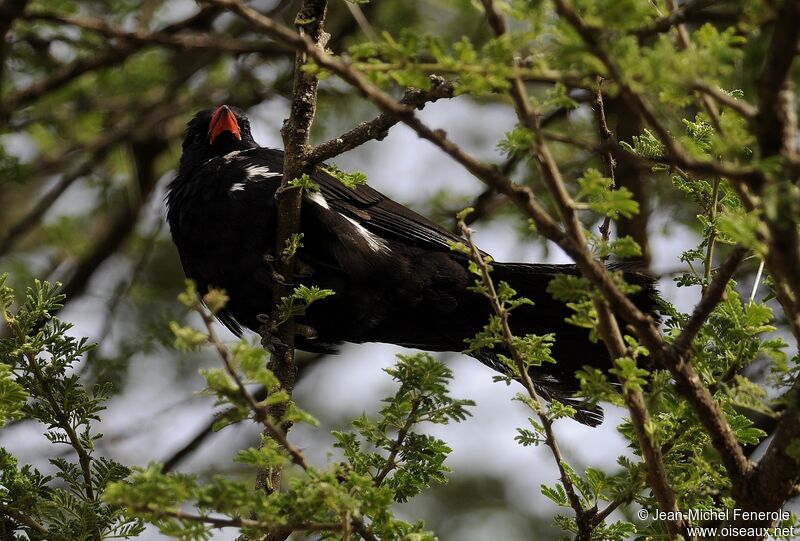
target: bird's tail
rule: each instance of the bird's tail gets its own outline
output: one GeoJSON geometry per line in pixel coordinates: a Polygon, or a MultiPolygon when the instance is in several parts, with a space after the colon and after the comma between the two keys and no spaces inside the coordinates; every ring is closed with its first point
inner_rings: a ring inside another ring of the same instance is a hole
{"type": "MultiPolygon", "coordinates": [[[[602,409],[591,401],[575,396],[580,387],[574,373],[586,365],[606,371],[612,367],[611,359],[603,342],[591,340],[589,330],[566,322],[574,313],[564,302],[555,299],[546,291],[551,281],[557,275],[579,276],[580,272],[575,265],[558,265],[507,263],[495,263],[493,275],[495,282],[505,281],[521,296],[534,301],[532,306],[523,305],[512,311],[509,320],[513,332],[518,335],[555,333],[555,341],[550,354],[556,361],[555,365],[546,363],[531,370],[531,376],[540,395],[548,401],[556,400],[571,406],[576,410],[575,420],[587,425],[595,426],[601,423],[603,418],[602,409]]],[[[611,264],[608,270],[623,271],[626,282],[639,287],[639,291],[629,297],[641,309],[656,317],[657,295],[653,278],[627,264],[611,264]]],[[[475,357],[497,370],[506,371],[506,367],[497,359],[495,351],[485,351],[475,357]]]]}

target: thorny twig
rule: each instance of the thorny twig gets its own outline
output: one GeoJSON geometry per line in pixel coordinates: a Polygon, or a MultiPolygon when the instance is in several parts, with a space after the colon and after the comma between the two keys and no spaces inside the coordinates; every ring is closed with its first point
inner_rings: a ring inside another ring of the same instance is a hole
{"type": "Polygon", "coordinates": [[[145,513],[156,518],[167,519],[174,519],[186,522],[191,522],[205,524],[215,529],[230,528],[256,528],[266,532],[282,535],[286,532],[319,532],[340,531],[344,529],[345,525],[341,523],[302,523],[277,526],[267,522],[240,517],[224,518],[201,514],[193,514],[178,510],[154,509],[148,506],[134,506],[133,510],[140,513],[145,513]]]}
{"type": "Polygon", "coordinates": [[[469,249],[471,258],[479,268],[481,273],[480,279],[486,290],[485,295],[491,304],[493,313],[500,319],[503,340],[503,344],[511,354],[521,381],[531,399],[529,403],[537,415],[545,433],[545,442],[551,450],[559,471],[561,482],[566,492],[570,505],[575,513],[579,530],[578,539],[589,540],[592,535],[588,526],[591,520],[591,513],[584,508],[576,491],[571,478],[565,467],[566,463],[553,430],[553,421],[548,415],[536,390],[535,385],[527,369],[525,362],[514,342],[514,336],[511,330],[508,317],[509,313],[499,297],[490,273],[490,267],[485,255],[478,249],[473,239],[471,231],[461,217],[458,224],[460,232],[464,238],[469,249]]]}
{"type": "MultiPolygon", "coordinates": [[[[306,472],[312,468],[302,451],[288,440],[287,434],[281,426],[280,420],[274,418],[270,409],[259,403],[253,395],[247,388],[234,367],[230,352],[216,332],[214,322],[214,316],[196,299],[193,309],[198,312],[202,318],[207,331],[208,341],[215,349],[223,362],[226,371],[233,381],[240,396],[254,414],[254,419],[264,427],[266,433],[276,441],[287,453],[292,463],[298,466],[306,472]]],[[[351,518],[353,526],[367,541],[377,541],[373,534],[360,518],[351,518]]],[[[281,528],[281,532],[276,533],[275,538],[284,537],[292,532],[281,528]]]]}
{"type": "MultiPolygon", "coordinates": [[[[95,500],[94,480],[92,476],[92,456],[87,450],[78,434],[69,414],[64,410],[47,383],[45,374],[36,356],[31,350],[24,351],[28,364],[44,398],[49,405],[58,424],[57,426],[66,433],[70,445],[75,450],[83,477],[85,497],[91,502],[95,500]]],[[[25,342],[27,338],[17,319],[9,314],[6,319],[6,323],[18,340],[25,342]]],[[[100,541],[100,531],[94,531],[93,539],[100,541]]]]}
{"type": "Polygon", "coordinates": [[[0,514],[5,515],[18,523],[27,527],[43,535],[45,539],[56,541],[68,541],[67,539],[51,532],[42,524],[31,517],[3,503],[0,503],[0,514]]]}
{"type": "MultiPolygon", "coordinates": [[[[609,128],[607,123],[602,88],[603,80],[599,76],[597,79],[597,87],[594,93],[594,98],[593,109],[600,141],[601,148],[605,149],[602,155],[604,162],[607,176],[611,179],[611,189],[616,189],[616,178],[615,174],[616,164],[612,151],[613,135],[609,128]]],[[[610,232],[611,216],[606,216],[600,228],[602,239],[607,242],[610,237],[610,232]]]]}

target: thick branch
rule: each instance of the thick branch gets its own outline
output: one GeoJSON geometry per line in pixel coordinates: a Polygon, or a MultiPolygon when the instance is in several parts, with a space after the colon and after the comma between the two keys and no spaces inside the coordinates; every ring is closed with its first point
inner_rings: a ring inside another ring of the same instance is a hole
{"type": "MultiPolygon", "coordinates": [[[[389,113],[382,113],[370,121],[364,122],[335,138],[315,146],[310,152],[309,159],[313,164],[317,164],[348,151],[371,140],[381,140],[386,134],[390,128],[399,122],[399,118],[389,113]]],[[[450,82],[438,76],[430,76],[432,86],[431,90],[408,89],[400,101],[401,104],[421,110],[428,102],[434,102],[439,99],[452,97],[454,90],[450,82]]]]}
{"type": "MultiPolygon", "coordinates": [[[[797,485],[800,480],[800,471],[795,453],[789,452],[800,438],[800,412],[796,406],[797,386],[787,396],[791,404],[783,414],[768,449],[757,465],[748,481],[746,490],[737,496],[737,505],[747,511],[773,511],[781,509],[789,495],[797,494],[797,485]]],[[[734,523],[733,526],[766,527],[773,525],[771,520],[751,520],[734,523]]]]}
{"type": "MultiPolygon", "coordinates": [[[[598,132],[601,147],[604,148],[602,155],[606,170],[606,174],[611,180],[611,188],[616,190],[616,163],[613,156],[612,150],[615,141],[607,122],[602,89],[603,79],[598,76],[597,83],[597,87],[594,93],[593,111],[595,116],[596,128],[598,132]]],[[[605,217],[600,229],[601,234],[604,241],[608,241],[610,237],[610,233],[611,215],[605,217]]]]}
{"type": "MultiPolygon", "coordinates": [[[[646,405],[642,392],[628,386],[620,376],[625,402],[631,416],[631,420],[644,460],[648,482],[658,502],[660,510],[667,510],[678,515],[678,508],[676,496],[669,482],[664,464],[662,450],[648,430],[652,423],[652,419],[646,405]]],[[[628,349],[623,340],[615,318],[605,299],[596,299],[594,304],[598,311],[599,331],[616,366],[616,360],[628,354],[628,349]]],[[[679,535],[689,538],[684,520],[666,520],[667,527],[671,537],[675,538],[679,535]]]]}
{"type": "Polygon", "coordinates": [[[754,125],[762,156],[767,157],[779,152],[783,144],[783,120],[780,113],[780,102],[778,95],[786,82],[797,53],[798,41],[800,37],[800,3],[796,0],[784,0],[777,9],[773,31],[763,68],[757,80],[758,100],[758,113],[754,125]]]}
{"type": "MultiPolygon", "coordinates": [[[[277,211],[274,254],[275,268],[281,279],[274,281],[272,322],[280,321],[279,308],[282,299],[292,294],[295,262],[294,254],[284,254],[284,248],[289,245],[289,240],[299,232],[302,195],[302,189],[292,186],[291,182],[313,171],[308,159],[309,149],[309,132],[316,110],[318,81],[316,76],[303,70],[309,59],[304,51],[298,51],[295,60],[292,101],[290,114],[282,129],[285,150],[283,180],[276,194],[277,211]]],[[[283,390],[291,395],[296,377],[296,368],[294,360],[295,320],[290,317],[282,324],[270,329],[274,334],[275,352],[270,361],[270,369],[275,373],[283,390]]],[[[324,50],[326,39],[323,28],[327,7],[327,0],[305,0],[296,16],[297,36],[308,41],[314,50],[324,50]]],[[[269,492],[279,489],[281,474],[279,468],[271,471],[258,471],[257,486],[269,492]]],[[[282,425],[284,431],[289,431],[290,425],[282,421],[286,411],[286,404],[273,406],[271,413],[282,425]]]]}
{"type": "MultiPolygon", "coordinates": [[[[793,129],[796,119],[789,78],[794,61],[798,53],[798,43],[800,39],[800,3],[796,0],[784,0],[778,7],[772,36],[762,70],[757,80],[758,100],[758,113],[752,123],[763,158],[780,154],[790,160],[795,158],[796,134],[793,129]]],[[[794,206],[795,188],[791,182],[796,180],[797,172],[786,171],[786,179],[781,179],[773,185],[774,191],[771,195],[776,211],[767,214],[766,220],[769,231],[767,238],[769,249],[766,260],[767,265],[776,282],[778,297],[786,313],[796,339],[800,341],[800,273],[796,272],[800,264],[800,235],[798,231],[794,206]]]]}

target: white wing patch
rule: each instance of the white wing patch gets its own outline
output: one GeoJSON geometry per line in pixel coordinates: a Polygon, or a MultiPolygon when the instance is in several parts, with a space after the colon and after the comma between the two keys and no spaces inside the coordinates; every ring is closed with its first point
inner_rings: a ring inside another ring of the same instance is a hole
{"type": "Polygon", "coordinates": [[[314,203],[327,210],[330,210],[328,203],[322,194],[318,192],[309,192],[306,196],[310,201],[314,203]]]}
{"type": "MultiPolygon", "coordinates": [[[[248,183],[251,182],[259,182],[270,178],[283,176],[280,172],[272,171],[268,166],[262,165],[250,165],[244,169],[245,175],[245,182],[237,183],[233,184],[228,192],[245,191],[248,183]]],[[[225,161],[229,162],[234,160],[239,151],[233,151],[224,157],[225,161]]]]}
{"type": "Polygon", "coordinates": [[[269,167],[265,166],[252,165],[245,168],[245,172],[249,180],[255,181],[259,180],[263,180],[269,178],[282,176],[280,172],[273,172],[269,167]]]}
{"type": "Polygon", "coordinates": [[[390,250],[384,241],[384,240],[369,231],[353,219],[340,213],[340,215],[351,223],[354,227],[357,233],[364,238],[371,249],[376,252],[389,252],[390,250]]]}
{"type": "MultiPolygon", "coordinates": [[[[389,252],[390,250],[384,240],[369,231],[353,219],[340,213],[339,215],[347,220],[354,228],[357,234],[364,238],[370,248],[376,252],[389,252]]],[[[318,192],[307,192],[305,196],[307,200],[317,205],[326,210],[330,210],[330,206],[322,194],[318,192]]]]}

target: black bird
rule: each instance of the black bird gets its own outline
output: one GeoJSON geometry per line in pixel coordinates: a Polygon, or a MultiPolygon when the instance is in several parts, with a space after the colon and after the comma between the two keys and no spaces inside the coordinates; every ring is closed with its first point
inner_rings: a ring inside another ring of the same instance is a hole
{"type": "MultiPolygon", "coordinates": [[[[304,351],[329,352],[342,342],[382,342],[431,351],[463,351],[468,340],[486,325],[492,309],[484,297],[468,289],[474,282],[466,256],[450,249],[450,245],[461,238],[364,184],[352,190],[319,168],[312,176],[321,191],[305,193],[301,213],[303,236],[295,282],[332,289],[336,294],[312,304],[298,322],[314,330],[314,337],[297,335],[296,346],[304,351]]],[[[276,229],[275,191],[281,182],[284,152],[259,146],[252,137],[248,119],[240,109],[226,106],[200,111],[188,124],[178,174],[167,188],[168,222],[186,274],[202,292],[211,287],[224,288],[231,299],[218,318],[237,335],[243,327],[258,330],[257,315],[271,312],[274,275],[270,261],[276,229]]],[[[574,371],[586,364],[608,369],[611,364],[604,344],[590,341],[588,330],[565,323],[572,311],[545,291],[551,279],[558,274],[578,275],[575,265],[494,263],[493,279],[507,282],[520,294],[536,304],[515,309],[510,319],[514,333],[557,334],[552,354],[557,361],[536,368],[532,376],[544,398],[559,400],[577,407],[576,420],[593,426],[602,422],[602,411],[571,396],[577,387],[574,371]]],[[[632,300],[652,313],[655,294],[651,278],[628,271],[625,279],[642,287],[632,300]]],[[[507,369],[497,358],[498,350],[485,350],[472,355],[501,373],[507,369]]]]}

